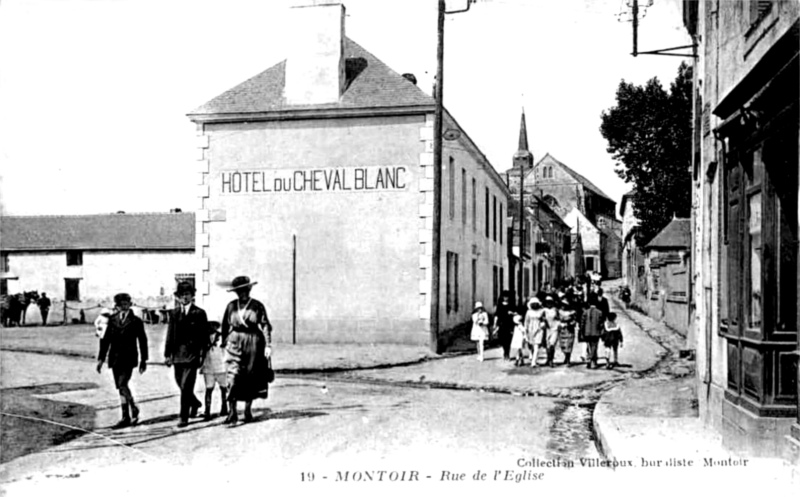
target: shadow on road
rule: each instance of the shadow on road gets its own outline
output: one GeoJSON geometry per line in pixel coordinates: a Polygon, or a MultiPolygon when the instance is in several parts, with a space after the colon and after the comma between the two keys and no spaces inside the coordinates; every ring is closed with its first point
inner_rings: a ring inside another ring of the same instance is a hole
{"type": "Polygon", "coordinates": [[[0,464],[36,452],[73,440],[93,430],[96,411],[93,407],[76,403],[50,400],[39,396],[79,390],[95,389],[99,386],[94,383],[64,383],[60,382],[34,386],[0,389],[0,447],[0,464]]]}

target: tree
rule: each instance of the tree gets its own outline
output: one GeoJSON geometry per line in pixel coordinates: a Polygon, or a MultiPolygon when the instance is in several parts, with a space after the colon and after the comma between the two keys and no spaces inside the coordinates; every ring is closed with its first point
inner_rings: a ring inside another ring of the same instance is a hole
{"type": "Polygon", "coordinates": [[[636,237],[640,246],[645,244],[666,226],[674,216],[689,217],[691,208],[692,68],[682,62],[675,81],[671,83],[668,93],[655,77],[642,86],[633,85],[622,80],[616,94],[617,105],[602,113],[600,131],[608,143],[607,150],[617,162],[615,172],[625,181],[632,184],[635,192],[633,206],[633,211],[640,223],[636,237]]]}

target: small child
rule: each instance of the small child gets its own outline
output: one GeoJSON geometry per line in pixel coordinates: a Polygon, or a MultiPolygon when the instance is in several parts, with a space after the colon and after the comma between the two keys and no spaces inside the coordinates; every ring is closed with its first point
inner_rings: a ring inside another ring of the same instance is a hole
{"type": "Polygon", "coordinates": [[[210,347],[207,352],[201,368],[201,373],[203,374],[206,388],[205,397],[205,407],[204,420],[211,420],[211,410],[212,396],[215,384],[219,384],[221,395],[221,405],[220,416],[227,416],[228,412],[227,393],[227,381],[224,354],[224,350],[220,345],[221,340],[220,323],[216,321],[209,321],[210,335],[210,347]]]}
{"type": "Polygon", "coordinates": [[[100,339],[102,339],[108,327],[109,319],[113,313],[110,309],[106,308],[102,308],[98,316],[94,322],[95,327],[96,331],[96,336],[100,339]]]}
{"type": "Polygon", "coordinates": [[[604,334],[602,335],[602,339],[605,349],[606,365],[607,369],[611,369],[616,366],[618,366],[618,348],[622,346],[623,342],[623,338],[620,326],[616,323],[617,314],[613,312],[609,312],[604,325],[604,334]],[[610,360],[610,356],[613,351],[613,361],[610,360]]]}
{"type": "Polygon", "coordinates": [[[516,348],[517,357],[515,362],[515,366],[522,366],[524,361],[523,352],[526,342],[526,330],[522,321],[522,317],[516,313],[513,316],[514,327],[510,349],[515,350],[516,348]]]}
{"type": "Polygon", "coordinates": [[[478,361],[484,361],[484,341],[488,340],[489,334],[488,326],[489,324],[489,317],[483,306],[482,302],[479,301],[475,303],[472,319],[473,325],[471,331],[470,339],[477,342],[478,354],[478,361]]]}

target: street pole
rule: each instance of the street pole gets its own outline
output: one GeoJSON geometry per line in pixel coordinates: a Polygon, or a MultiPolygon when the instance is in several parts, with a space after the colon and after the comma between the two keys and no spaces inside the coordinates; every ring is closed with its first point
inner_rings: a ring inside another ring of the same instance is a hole
{"type": "Polygon", "coordinates": [[[296,272],[296,234],[293,234],[292,245],[292,344],[295,345],[296,343],[296,272]]]}
{"type": "Polygon", "coordinates": [[[433,154],[433,218],[432,241],[431,288],[430,343],[431,350],[440,353],[439,335],[440,321],[440,270],[441,248],[441,217],[442,201],[441,197],[443,110],[443,64],[444,40],[445,0],[439,0],[437,28],[438,35],[437,50],[437,63],[436,82],[434,94],[435,101],[433,154]]]}
{"type": "Polygon", "coordinates": [[[524,221],[524,163],[520,163],[519,202],[520,236],[519,268],[517,292],[517,305],[521,307],[523,299],[523,289],[524,253],[525,230],[524,221]]]}

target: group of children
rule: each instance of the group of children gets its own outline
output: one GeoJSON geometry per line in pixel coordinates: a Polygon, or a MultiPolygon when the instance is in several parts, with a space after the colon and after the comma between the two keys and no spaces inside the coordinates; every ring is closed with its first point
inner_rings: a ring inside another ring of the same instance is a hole
{"type": "MultiPolygon", "coordinates": [[[[598,335],[605,348],[606,368],[610,369],[619,365],[618,360],[618,350],[623,344],[622,330],[617,322],[617,313],[607,311],[607,306],[602,310],[601,329],[586,334],[587,320],[582,318],[584,313],[583,299],[560,292],[557,299],[548,294],[544,296],[544,302],[538,297],[531,298],[524,313],[512,311],[514,327],[510,347],[516,366],[522,366],[528,354],[531,368],[537,367],[539,355],[543,348],[546,352],[546,365],[554,368],[555,346],[559,346],[564,356],[564,365],[570,366],[576,335],[581,342],[587,341],[587,352],[583,355],[587,360],[587,367],[595,367],[597,358],[591,357],[589,344],[593,339],[583,339],[584,335],[598,335]]],[[[477,342],[478,360],[484,361],[485,342],[491,338],[489,316],[481,302],[476,302],[472,318],[471,340],[477,342]]],[[[586,305],[594,309],[596,305],[596,295],[592,294],[586,305]]]]}

